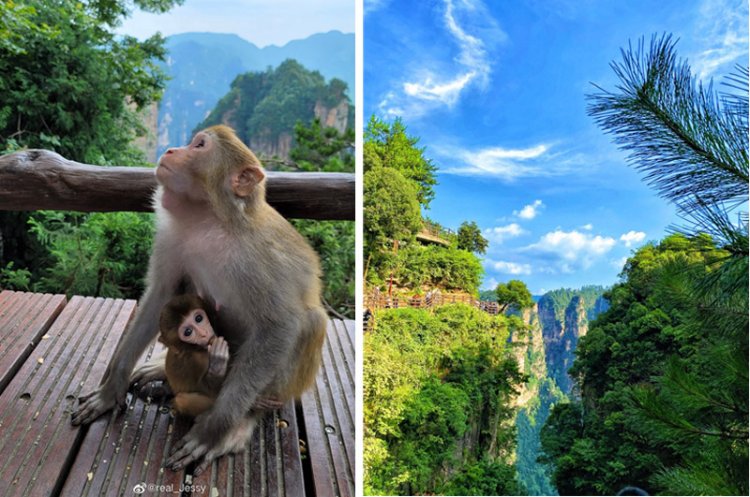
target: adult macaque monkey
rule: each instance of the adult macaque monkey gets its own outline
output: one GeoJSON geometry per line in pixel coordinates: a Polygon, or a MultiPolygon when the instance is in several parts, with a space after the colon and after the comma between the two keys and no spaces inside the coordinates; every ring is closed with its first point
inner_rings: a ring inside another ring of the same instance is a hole
{"type": "MultiPolygon", "coordinates": [[[[98,388],[80,399],[79,407],[72,417],[73,425],[89,423],[117,405],[123,405],[134,365],[156,333],[160,311],[187,281],[191,284],[190,292],[205,296],[213,308],[220,308],[215,326],[223,331],[233,358],[220,392],[212,408],[196,418],[192,428],[179,442],[166,464],[176,470],[203,457],[204,463],[223,454],[243,450],[257,423],[256,415],[248,415],[259,397],[276,399],[283,402],[298,396],[312,382],[319,366],[327,319],[321,304],[320,270],[318,257],[298,232],[265,201],[265,175],[257,158],[227,126],[214,126],[196,134],[189,146],[169,149],[160,159],[155,175],[160,185],[155,195],[157,227],[148,273],[147,286],[134,321],[121,340],[98,388]]],[[[141,380],[164,379],[164,365],[151,363],[133,375],[141,380]]]]}
{"type": "MultiPolygon", "coordinates": [[[[167,385],[163,395],[174,395],[173,403],[176,411],[181,414],[194,417],[203,413],[213,405],[222,385],[230,358],[228,345],[222,336],[217,336],[212,323],[217,321],[213,310],[200,296],[192,294],[174,296],[162,310],[159,322],[159,341],[167,347],[165,370],[167,385]]],[[[259,397],[252,409],[277,409],[283,406],[279,401],[259,397]]]]}

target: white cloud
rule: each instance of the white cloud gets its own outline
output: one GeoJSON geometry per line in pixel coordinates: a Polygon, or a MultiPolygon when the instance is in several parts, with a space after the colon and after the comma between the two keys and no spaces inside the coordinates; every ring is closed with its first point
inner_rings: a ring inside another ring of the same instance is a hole
{"type": "Polygon", "coordinates": [[[513,211],[513,214],[517,216],[522,219],[529,220],[533,219],[536,217],[540,210],[544,208],[545,206],[541,200],[535,200],[532,204],[524,206],[520,211],[513,211]]]}
{"type": "Polygon", "coordinates": [[[617,244],[614,238],[580,232],[576,230],[568,232],[558,229],[542,236],[539,241],[520,250],[535,258],[540,268],[540,272],[559,273],[572,273],[581,269],[586,269],[607,253],[617,244]]]}
{"type": "Polygon", "coordinates": [[[585,230],[589,231],[593,230],[593,225],[590,223],[583,225],[581,228],[585,230]]]}
{"type": "Polygon", "coordinates": [[[364,0],[364,14],[366,15],[377,10],[379,10],[384,7],[389,3],[389,0],[364,0]]]}
{"type": "Polygon", "coordinates": [[[744,59],[746,64],[748,49],[748,4],[746,0],[703,0],[698,13],[698,20],[694,29],[694,40],[707,48],[689,58],[691,67],[698,78],[704,81],[713,76],[722,68],[731,69],[731,64],[738,59],[744,59]]]}
{"type": "Polygon", "coordinates": [[[491,277],[483,282],[480,288],[482,290],[494,290],[497,286],[499,284],[497,280],[495,278],[491,277]]]}
{"type": "Polygon", "coordinates": [[[544,143],[523,149],[510,149],[499,147],[492,147],[476,150],[465,149],[456,147],[434,147],[435,151],[440,155],[451,158],[450,165],[441,169],[441,173],[468,176],[489,176],[511,181],[521,177],[538,176],[547,176],[555,173],[553,169],[544,167],[536,161],[546,162],[545,155],[550,147],[544,143]]]}
{"type": "Polygon", "coordinates": [[[434,156],[440,157],[439,161],[445,165],[440,168],[440,173],[467,176],[492,177],[509,183],[519,178],[540,177],[549,177],[584,173],[589,177],[592,172],[591,158],[568,148],[561,149],[557,141],[548,143],[540,143],[523,148],[507,148],[500,146],[494,146],[482,148],[471,148],[453,145],[432,144],[431,149],[434,156]]]}
{"type": "Polygon", "coordinates": [[[645,239],[646,235],[644,232],[637,232],[632,230],[620,236],[620,241],[623,241],[626,247],[630,247],[636,244],[641,242],[645,239]]]}
{"type": "Polygon", "coordinates": [[[489,267],[494,270],[504,274],[517,275],[529,275],[533,272],[530,264],[517,263],[505,261],[486,261],[489,263],[489,267]]]}
{"type": "Polygon", "coordinates": [[[517,223],[512,223],[508,225],[489,228],[483,230],[483,235],[490,243],[501,244],[508,239],[517,237],[526,233],[517,223]]]}
{"type": "Polygon", "coordinates": [[[624,266],[628,259],[627,257],[622,257],[618,259],[614,259],[610,261],[610,266],[614,268],[620,272],[624,267],[624,266]]]}
{"type": "MultiPolygon", "coordinates": [[[[443,0],[443,11],[441,25],[451,37],[458,49],[458,54],[449,61],[432,61],[428,64],[417,65],[407,80],[400,83],[398,91],[388,92],[379,104],[380,112],[387,116],[400,116],[410,118],[417,118],[437,108],[455,106],[464,90],[474,85],[484,89],[490,79],[492,60],[488,53],[488,47],[495,41],[505,39],[505,34],[480,0],[443,0]],[[472,32],[467,31],[467,26],[471,26],[472,32]]],[[[371,0],[365,10],[374,11],[382,2],[371,0]]],[[[420,51],[419,56],[424,57],[424,53],[420,51]]]]}

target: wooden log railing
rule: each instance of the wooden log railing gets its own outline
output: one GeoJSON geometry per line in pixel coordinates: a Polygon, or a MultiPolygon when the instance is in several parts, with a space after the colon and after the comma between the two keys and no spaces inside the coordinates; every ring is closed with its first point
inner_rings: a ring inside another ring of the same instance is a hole
{"type": "MultiPolygon", "coordinates": [[[[112,166],[107,167],[84,164],[69,160],[54,152],[34,149],[13,153],[0,157],[0,210],[26,211],[31,210],[68,210],[88,212],[133,211],[152,211],[151,198],[157,185],[153,168],[112,166]]],[[[339,220],[353,220],[355,211],[355,175],[345,173],[304,173],[267,171],[267,199],[284,217],[297,218],[339,220]]]]}

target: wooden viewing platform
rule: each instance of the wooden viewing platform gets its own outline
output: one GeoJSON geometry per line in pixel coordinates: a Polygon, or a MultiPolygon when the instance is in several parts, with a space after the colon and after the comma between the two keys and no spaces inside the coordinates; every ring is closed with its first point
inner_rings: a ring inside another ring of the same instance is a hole
{"type": "MultiPolygon", "coordinates": [[[[0,496],[52,496],[136,495],[144,484],[142,495],[153,496],[338,496],[347,497],[355,495],[354,474],[354,321],[330,320],[323,355],[323,364],[315,385],[296,404],[291,402],[266,416],[244,453],[222,457],[195,480],[188,471],[174,472],[162,467],[173,444],[189,429],[190,421],[172,416],[168,406],[144,401],[129,393],[125,412],[106,414],[87,427],[73,427],[69,420],[78,396],[98,386],[114,349],[136,309],[136,301],[118,299],[55,295],[2,291],[0,298],[0,454],[0,496]]],[[[152,346],[141,360],[145,359],[156,350],[152,346]]]]}

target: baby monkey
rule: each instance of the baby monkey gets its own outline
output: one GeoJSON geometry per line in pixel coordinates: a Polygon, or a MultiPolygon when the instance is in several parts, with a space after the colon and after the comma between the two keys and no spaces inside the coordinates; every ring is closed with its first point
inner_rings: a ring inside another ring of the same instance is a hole
{"type": "MultiPolygon", "coordinates": [[[[169,388],[174,396],[173,404],[176,411],[181,414],[193,417],[197,416],[212,407],[218,395],[226,375],[230,357],[228,344],[222,336],[217,335],[212,324],[216,322],[214,309],[196,294],[186,294],[173,297],[163,308],[160,317],[160,334],[158,340],[167,347],[165,371],[169,388]]],[[[284,405],[273,399],[260,397],[254,405],[254,409],[277,409],[284,405]]]]}

